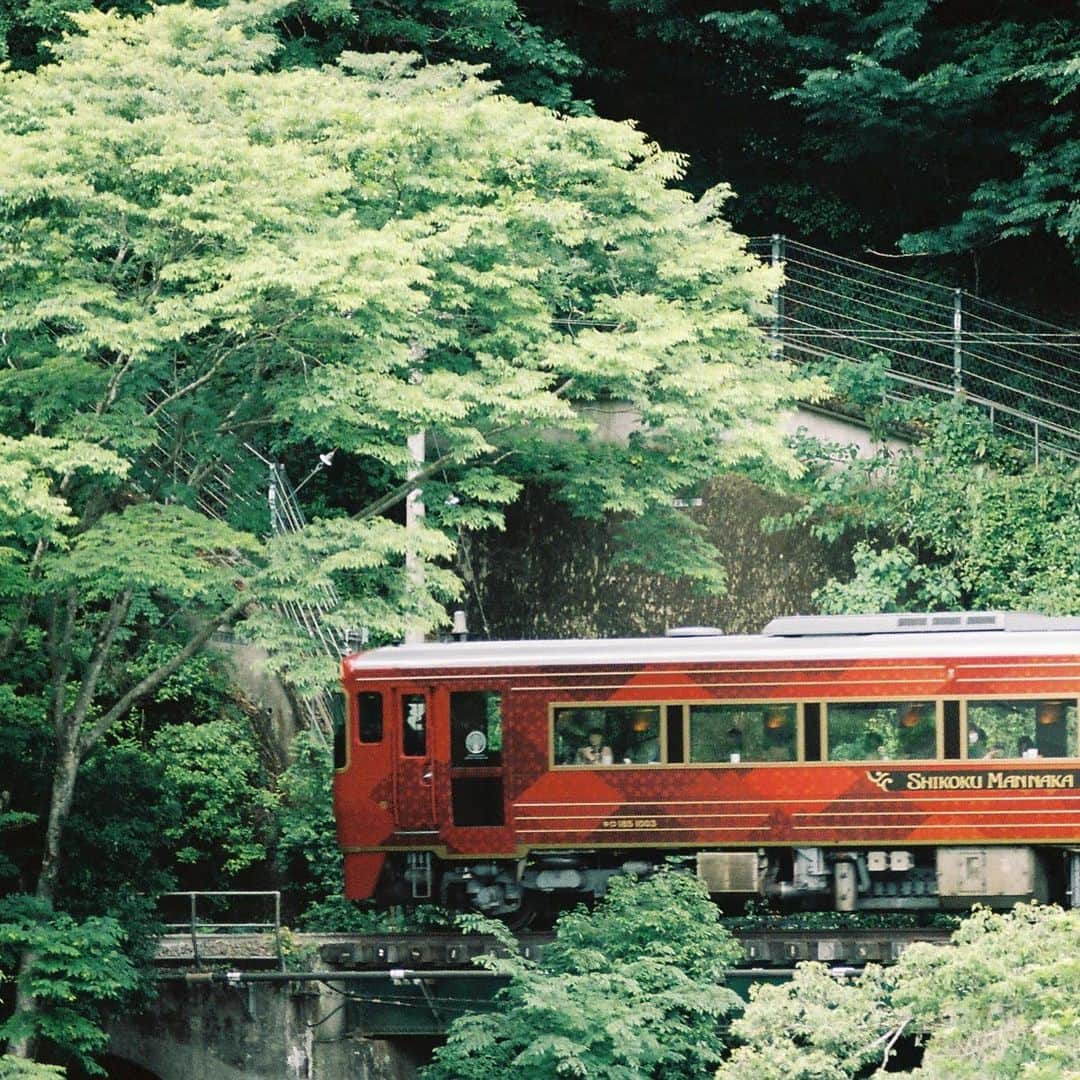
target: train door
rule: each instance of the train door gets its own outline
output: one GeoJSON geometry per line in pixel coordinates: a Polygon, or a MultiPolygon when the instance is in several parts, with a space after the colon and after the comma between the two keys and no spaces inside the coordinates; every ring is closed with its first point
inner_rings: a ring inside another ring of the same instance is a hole
{"type": "Polygon", "coordinates": [[[484,689],[462,689],[450,691],[449,698],[450,737],[450,778],[451,820],[455,827],[502,826],[505,821],[502,746],[503,696],[499,691],[484,689]]]}
{"type": "Polygon", "coordinates": [[[437,831],[431,721],[431,696],[424,687],[400,686],[393,691],[396,719],[397,765],[395,772],[394,810],[398,832],[433,833],[437,831]]]}

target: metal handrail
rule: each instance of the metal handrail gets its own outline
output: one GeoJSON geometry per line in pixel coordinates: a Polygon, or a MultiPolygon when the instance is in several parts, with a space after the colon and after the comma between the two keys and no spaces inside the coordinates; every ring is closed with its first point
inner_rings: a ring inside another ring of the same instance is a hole
{"type": "MultiPolygon", "coordinates": [[[[281,892],[277,890],[239,890],[185,891],[162,892],[160,899],[172,897],[186,897],[189,901],[189,918],[185,922],[163,923],[167,930],[187,931],[191,938],[194,962],[197,967],[200,963],[198,940],[201,926],[226,927],[231,930],[259,931],[273,934],[279,963],[284,971],[284,959],[281,949],[281,892]],[[227,922],[219,918],[200,925],[198,913],[198,901],[200,897],[234,898],[239,897],[273,897],[273,920],[260,922],[227,922]]],[[[211,932],[203,929],[203,935],[211,932]]]]}
{"type": "Polygon", "coordinates": [[[797,358],[843,358],[856,362],[882,354],[895,366],[884,374],[895,384],[904,384],[913,392],[957,396],[988,412],[992,424],[1032,446],[1036,463],[1042,451],[1077,460],[1080,454],[1080,401],[1070,375],[1080,359],[1080,333],[990,302],[961,290],[857,261],[777,235],[751,238],[750,250],[784,271],[785,279],[773,299],[770,333],[775,355],[797,358]]]}

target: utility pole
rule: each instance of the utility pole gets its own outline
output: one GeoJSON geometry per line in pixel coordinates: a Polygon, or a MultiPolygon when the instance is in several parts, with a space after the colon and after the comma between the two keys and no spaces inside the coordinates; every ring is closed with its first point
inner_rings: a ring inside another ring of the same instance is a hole
{"type": "MultiPolygon", "coordinates": [[[[411,539],[411,533],[422,526],[425,513],[425,506],[421,487],[411,489],[406,498],[406,522],[407,542],[411,539]]],[[[413,463],[407,478],[411,481],[418,477],[426,458],[426,440],[424,430],[409,436],[407,446],[413,463]]],[[[422,563],[412,551],[408,550],[406,554],[406,571],[415,587],[419,589],[423,586],[424,571],[422,563]]],[[[405,643],[409,644],[423,642],[424,636],[419,629],[409,629],[405,635],[405,643]]]]}
{"type": "Polygon", "coordinates": [[[963,326],[962,289],[956,288],[954,294],[953,329],[953,392],[958,394],[962,390],[963,362],[963,345],[962,336],[963,326]]]}
{"type": "MultiPolygon", "coordinates": [[[[779,360],[783,359],[784,350],[782,333],[783,329],[784,305],[783,285],[776,287],[773,298],[773,322],[771,334],[773,341],[772,352],[773,358],[779,360]]],[[[781,269],[784,261],[784,237],[778,234],[773,234],[770,265],[775,269],[781,269]]]]}

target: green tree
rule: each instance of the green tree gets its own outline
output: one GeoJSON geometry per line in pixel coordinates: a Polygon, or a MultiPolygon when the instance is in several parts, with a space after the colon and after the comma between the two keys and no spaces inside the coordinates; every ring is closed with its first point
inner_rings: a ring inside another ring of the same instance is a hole
{"type": "Polygon", "coordinates": [[[787,233],[805,242],[859,257],[912,258],[903,268],[1043,312],[1075,311],[1077,264],[1077,11],[1054,0],[1001,0],[979,5],[911,0],[866,4],[845,0],[769,0],[753,3],[700,0],[583,0],[575,5],[543,5],[535,16],[550,34],[566,40],[588,65],[575,87],[605,116],[635,116],[666,144],[691,155],[695,184],[729,180],[740,195],[732,210],[739,227],[754,234],[787,233]]]}
{"type": "MultiPolygon", "coordinates": [[[[741,948],[719,924],[719,913],[701,882],[689,875],[666,869],[644,881],[613,877],[606,898],[592,911],[579,910],[562,916],[556,926],[556,939],[537,964],[521,959],[511,936],[504,942],[510,956],[486,959],[487,966],[510,976],[510,984],[498,994],[495,1013],[469,1014],[451,1023],[446,1044],[435,1052],[433,1064],[422,1072],[425,1080],[469,1080],[502,1072],[530,1080],[545,1080],[553,1076],[604,1078],[611,1080],[656,1077],[698,1077],[719,1062],[723,1047],[722,1027],[740,1001],[724,984],[724,969],[741,956],[741,948]]],[[[474,919],[468,925],[498,933],[501,928],[474,919]]]]}
{"type": "Polygon", "coordinates": [[[820,964],[801,964],[791,984],[756,987],[744,1014],[731,1027],[742,1043],[716,1073],[717,1080],[745,1077],[839,1080],[868,1075],[867,1068],[877,1065],[874,1077],[899,1074],[885,1066],[899,1037],[916,1035],[924,1044],[923,1062],[908,1074],[929,1080],[964,1080],[1074,1077],[1080,1075],[1080,1012],[1076,1006],[1077,946],[1080,941],[1080,911],[1020,904],[1008,915],[977,909],[957,930],[949,946],[918,944],[909,947],[891,969],[870,966],[854,979],[837,980],[820,964]]]}
{"type": "MultiPolygon", "coordinates": [[[[135,705],[160,689],[225,626],[268,645],[294,684],[326,686],[333,665],[312,660],[309,638],[278,615],[282,605],[337,590],[345,601],[326,617],[331,628],[365,626],[377,641],[438,624],[458,585],[449,563],[458,532],[496,524],[525,477],[547,483],[586,515],[621,513],[657,525],[655,561],[717,586],[719,568],[680,541],[687,523],[671,503],[683,489],[742,457],[758,456],[795,468],[772,419],[780,405],[813,388],[772,360],[754,319],[772,281],[719,216],[723,191],[695,201],[671,186],[682,164],[629,127],[513,103],[463,65],[421,66],[408,56],[347,57],[337,67],[275,71],[277,3],[238,1],[213,11],[168,5],[141,19],[80,13],[54,64],[0,75],[0,258],[6,283],[0,307],[0,563],[4,576],[0,662],[13,692],[38,696],[56,748],[36,897],[49,904],[57,895],[65,833],[81,765],[135,705]],[[337,446],[364,483],[301,533],[264,540],[243,503],[214,515],[208,488],[257,476],[246,440],[272,454],[337,446]],[[597,443],[589,408],[619,401],[637,420],[622,442],[597,443]],[[406,493],[421,486],[429,507],[426,526],[406,530],[393,516],[406,493]],[[406,441],[424,431],[432,453],[418,468],[406,441]]],[[[22,979],[17,1009],[34,1010],[28,979],[22,979]]]]}
{"type": "Polygon", "coordinates": [[[173,724],[161,728],[151,739],[152,754],[162,769],[162,792],[180,808],[180,815],[165,828],[163,837],[173,850],[176,862],[182,866],[199,866],[203,872],[203,880],[218,887],[226,886],[229,878],[267,858],[264,840],[276,802],[245,724],[227,716],[197,724],[173,724]]]}
{"type": "MultiPolygon", "coordinates": [[[[1051,234],[1077,257],[1077,186],[1080,179],[1080,143],[1076,138],[1080,80],[1077,66],[1078,14],[1051,0],[1034,3],[1000,0],[974,9],[959,3],[904,0],[869,6],[845,0],[774,0],[751,11],[732,4],[705,17],[727,39],[760,53],[765,48],[780,61],[770,68],[774,95],[793,106],[800,126],[788,128],[792,173],[776,190],[779,199],[785,182],[803,232],[821,223],[815,200],[837,208],[828,225],[833,240],[900,247],[911,253],[960,253],[974,258],[973,286],[980,288],[979,261],[1004,239],[1051,234]]],[[[995,273],[1014,271],[1016,250],[998,257],[995,273]]]]}
{"type": "Polygon", "coordinates": [[[516,98],[567,111],[582,111],[588,107],[572,98],[572,80],[583,68],[579,57],[558,39],[546,34],[529,19],[516,0],[402,0],[392,6],[365,0],[300,0],[291,5],[279,27],[285,49],[281,60],[285,65],[306,64],[332,58],[351,48],[362,52],[402,51],[418,54],[431,63],[459,60],[486,65],[490,76],[499,81],[505,91],[516,98]]]}
{"type": "Polygon", "coordinates": [[[349,926],[354,906],[344,900],[344,879],[331,802],[333,763],[330,751],[311,732],[300,732],[290,745],[290,763],[279,779],[277,788],[280,799],[275,819],[276,829],[275,859],[286,879],[297,887],[303,904],[302,925],[320,929],[344,929],[349,926]]]}

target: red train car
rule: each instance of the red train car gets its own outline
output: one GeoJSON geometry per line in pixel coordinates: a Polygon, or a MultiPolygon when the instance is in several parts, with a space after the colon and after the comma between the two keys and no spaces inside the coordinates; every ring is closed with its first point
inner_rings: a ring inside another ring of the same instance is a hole
{"type": "Polygon", "coordinates": [[[612,873],[645,872],[671,854],[689,855],[712,892],[739,904],[751,895],[840,910],[934,909],[1035,898],[1080,904],[1080,770],[1077,709],[1080,692],[1080,620],[986,612],[953,614],[783,618],[750,637],[693,629],[657,639],[443,643],[381,648],[345,658],[342,677],[348,705],[335,782],[335,809],[349,896],[394,902],[431,901],[509,917],[602,894],[612,873]]]}

